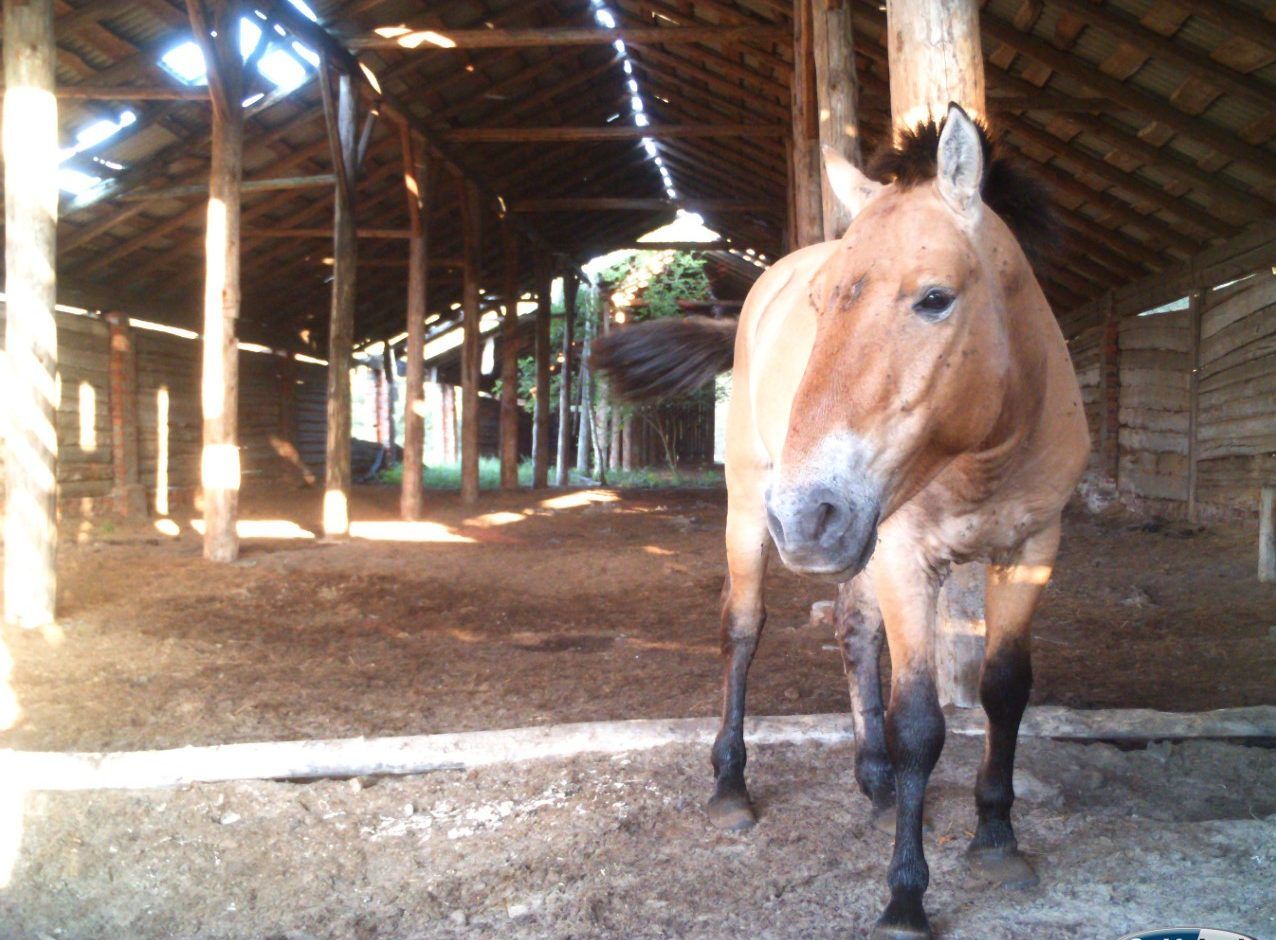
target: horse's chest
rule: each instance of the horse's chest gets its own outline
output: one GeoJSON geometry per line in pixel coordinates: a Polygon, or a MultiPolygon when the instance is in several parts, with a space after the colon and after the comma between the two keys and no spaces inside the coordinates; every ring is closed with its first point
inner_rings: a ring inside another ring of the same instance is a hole
{"type": "Polygon", "coordinates": [[[931,515],[922,529],[927,546],[927,554],[936,561],[961,563],[977,560],[992,560],[1013,551],[1042,526],[1041,516],[1025,503],[1015,501],[956,513],[946,512],[931,515]]]}

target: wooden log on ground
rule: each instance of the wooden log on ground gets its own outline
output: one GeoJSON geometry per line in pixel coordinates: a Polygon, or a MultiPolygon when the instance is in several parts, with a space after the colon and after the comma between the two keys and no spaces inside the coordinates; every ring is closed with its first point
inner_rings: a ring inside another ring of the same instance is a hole
{"type": "Polygon", "coordinates": [[[206,268],[202,339],[202,405],[203,421],[201,474],[204,526],[203,556],[210,561],[231,562],[238,557],[237,515],[241,473],[238,440],[238,365],[237,322],[240,310],[240,186],[243,168],[244,121],[241,103],[244,87],[243,65],[239,53],[240,19],[237,5],[222,1],[207,7],[203,0],[186,0],[193,32],[206,60],[212,104],[212,155],[210,168],[205,251],[206,268]]]}
{"type": "Polygon", "coordinates": [[[405,379],[403,476],[400,503],[401,518],[410,521],[420,520],[423,509],[424,411],[424,365],[423,354],[427,306],[428,254],[429,175],[424,151],[418,151],[410,134],[404,129],[402,135],[405,187],[414,236],[408,242],[408,278],[406,312],[406,374],[405,379]]]}
{"type": "Polygon", "coordinates": [[[482,209],[477,187],[465,180],[460,195],[462,210],[463,250],[465,261],[462,297],[463,319],[463,343],[461,355],[462,392],[461,433],[461,503],[476,503],[479,493],[479,404],[478,389],[481,348],[479,283],[481,276],[480,226],[482,209]]]}
{"type": "Polygon", "coordinates": [[[340,537],[349,533],[351,414],[350,362],[352,356],[357,260],[353,194],[354,184],[353,174],[357,159],[357,100],[350,76],[343,73],[338,78],[337,100],[333,102],[326,66],[321,65],[320,85],[324,95],[330,143],[338,180],[335,187],[333,273],[328,356],[326,460],[323,512],[323,529],[326,537],[340,537]]]}
{"type": "Polygon", "coordinates": [[[139,479],[139,455],[136,351],[127,315],[116,312],[106,314],[109,331],[110,409],[112,434],[113,500],[116,512],[125,517],[142,518],[146,513],[145,495],[139,479]]]}
{"type": "Polygon", "coordinates": [[[566,271],[563,276],[565,314],[563,334],[556,463],[555,486],[566,487],[569,481],[569,466],[568,459],[571,441],[571,404],[572,400],[571,367],[573,355],[574,325],[576,310],[576,296],[578,285],[573,271],[566,271]]]}
{"type": "MultiPolygon", "coordinates": [[[[96,789],[146,789],[245,779],[279,780],[415,774],[593,755],[629,753],[677,745],[708,747],[719,729],[716,718],[686,718],[591,722],[431,735],[242,743],[133,752],[29,752],[0,749],[0,773],[31,791],[80,791],[96,789]]],[[[1276,737],[1276,706],[1258,706],[1193,713],[1174,713],[1140,709],[1083,711],[1053,706],[1028,707],[1020,729],[1020,737],[1123,742],[1206,739],[1248,740],[1276,737]]],[[[852,723],[846,713],[796,716],[745,718],[745,739],[750,746],[790,744],[842,745],[853,741],[852,723]]],[[[947,729],[950,734],[983,736],[985,718],[980,710],[949,715],[947,729]]]]}
{"type": "Polygon", "coordinates": [[[533,488],[545,488],[548,484],[549,440],[550,354],[551,292],[552,271],[548,257],[542,256],[536,260],[538,303],[535,326],[535,362],[536,370],[534,419],[533,424],[533,488]]]}
{"type": "MultiPolygon", "coordinates": [[[[976,0],[887,0],[887,41],[890,83],[892,132],[896,135],[931,118],[938,123],[945,117],[950,101],[960,104],[973,118],[986,116],[984,65],[980,43],[980,14],[976,0]]],[[[969,707],[978,704],[978,678],[984,650],[983,594],[987,568],[982,563],[954,566],[939,598],[936,634],[937,689],[941,703],[969,707]]]]}
{"type": "Polygon", "coordinates": [[[505,218],[502,225],[503,253],[503,286],[502,293],[504,308],[502,320],[501,360],[500,433],[500,485],[503,490],[517,490],[519,486],[518,470],[519,465],[518,346],[518,249],[517,236],[509,220],[505,218]]]}
{"type": "Polygon", "coordinates": [[[4,454],[5,478],[4,523],[4,618],[10,624],[31,629],[53,624],[55,616],[57,526],[56,510],[58,458],[56,416],[57,333],[54,309],[56,298],[56,235],[58,196],[58,110],[54,95],[56,58],[52,0],[4,4],[4,109],[3,144],[5,199],[6,376],[4,454]]]}

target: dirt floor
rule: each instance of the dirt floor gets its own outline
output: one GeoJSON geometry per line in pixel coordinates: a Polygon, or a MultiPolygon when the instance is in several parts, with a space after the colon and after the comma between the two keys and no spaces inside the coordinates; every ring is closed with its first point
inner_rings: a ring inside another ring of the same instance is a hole
{"type": "MultiPolygon", "coordinates": [[[[709,781],[702,749],[676,747],[640,754],[376,781],[210,785],[133,793],[53,794],[29,796],[19,860],[0,896],[0,932],[7,938],[544,938],[839,938],[864,936],[884,903],[889,838],[867,824],[866,804],[850,783],[850,748],[812,745],[755,748],[750,776],[763,816],[753,833],[729,836],[710,828],[701,809],[709,781]]],[[[1030,890],[980,889],[967,881],[960,859],[974,818],[969,786],[981,747],[976,739],[950,737],[929,792],[934,825],[925,842],[933,879],[927,907],[944,940],[1111,940],[1137,929],[1189,924],[1230,929],[1269,939],[1276,930],[1276,751],[1201,742],[1124,753],[1111,746],[1024,741],[1020,750],[1016,815],[1021,846],[1035,858],[1043,883],[1030,890]]]]}
{"type": "MultiPolygon", "coordinates": [[[[580,720],[713,715],[718,705],[717,603],[722,579],[725,500],[721,491],[576,491],[484,497],[478,509],[464,510],[450,497],[432,497],[428,523],[396,523],[397,491],[388,487],[359,488],[352,511],[361,537],[338,545],[317,541],[319,494],[291,489],[246,492],[242,514],[253,532],[237,565],[217,566],[202,562],[200,540],[185,519],[168,522],[176,538],[155,530],[70,523],[61,555],[63,638],[8,632],[20,719],[0,736],[0,746],[39,749],[127,749],[256,740],[459,731],[580,720]]],[[[1035,702],[1083,707],[1150,707],[1181,711],[1276,702],[1276,585],[1260,585],[1254,576],[1256,533],[1242,526],[1193,530],[1116,515],[1098,518],[1078,512],[1068,518],[1060,563],[1035,626],[1035,702]]],[[[768,580],[769,621],[752,674],[749,709],[756,714],[835,712],[847,708],[840,662],[828,631],[807,625],[810,601],[831,595],[829,587],[800,580],[775,563],[768,580]]]]}
{"type": "MultiPolygon", "coordinates": [[[[62,635],[6,633],[20,713],[0,747],[113,750],[255,740],[458,731],[577,720],[713,715],[718,701],[717,609],[724,500],[720,491],[580,492],[487,496],[474,511],[436,497],[426,524],[395,523],[395,491],[368,487],[356,493],[357,538],[339,544],[316,541],[318,501],[313,492],[246,492],[243,513],[253,531],[236,566],[206,565],[188,519],[143,529],[69,524],[62,556],[62,635]]],[[[0,937],[783,937],[862,936],[882,907],[889,840],[869,827],[850,775],[850,748],[758,747],[749,768],[763,820],[751,835],[721,835],[706,824],[707,757],[699,747],[400,779],[216,785],[127,793],[8,795],[0,780],[0,937]]],[[[979,890],[964,880],[958,857],[973,821],[970,792],[979,742],[951,736],[932,789],[930,910],[944,938],[1113,938],[1134,929],[1188,922],[1276,936],[1276,751],[1202,742],[1123,753],[1109,746],[1025,741],[1018,778],[1021,844],[1040,857],[1043,886],[1026,892],[979,890]]],[[[1236,526],[1195,531],[1117,515],[1102,517],[1069,516],[1062,560],[1036,626],[1036,701],[1077,706],[1142,706],[1182,710],[1276,702],[1276,587],[1254,581],[1254,533],[1236,526]]],[[[830,593],[774,567],[768,583],[771,617],[753,673],[751,710],[755,715],[845,711],[840,662],[825,629],[808,626],[809,603],[830,593]]]]}

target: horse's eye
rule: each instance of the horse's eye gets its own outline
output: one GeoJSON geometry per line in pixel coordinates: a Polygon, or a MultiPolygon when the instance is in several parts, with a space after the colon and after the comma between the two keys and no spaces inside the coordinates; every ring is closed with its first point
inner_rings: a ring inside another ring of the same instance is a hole
{"type": "Polygon", "coordinates": [[[939,288],[931,288],[913,306],[914,311],[930,322],[936,322],[942,319],[950,312],[955,296],[952,292],[939,288]]]}

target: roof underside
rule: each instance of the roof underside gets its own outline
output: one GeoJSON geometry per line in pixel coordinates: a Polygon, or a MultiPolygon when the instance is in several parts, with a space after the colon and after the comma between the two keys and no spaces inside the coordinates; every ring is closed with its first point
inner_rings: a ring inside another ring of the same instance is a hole
{"type": "MultiPolygon", "coordinates": [[[[1203,0],[988,0],[981,14],[992,124],[1053,189],[1068,237],[1065,249],[1043,265],[1043,287],[1060,313],[1108,289],[1169,266],[1276,213],[1276,6],[1203,0]]],[[[210,107],[204,101],[132,101],[137,120],[91,153],[125,168],[111,197],[65,212],[59,228],[59,276],[80,297],[184,325],[196,323],[203,273],[204,200],[199,196],[129,201],[129,193],[207,180],[210,107]]],[[[415,49],[375,48],[358,54],[380,83],[431,128],[632,126],[631,92],[621,53],[609,45],[444,50],[426,44],[415,49]]],[[[243,335],[295,348],[322,340],[329,308],[332,189],[315,187],[244,194],[243,335]],[[282,229],[321,230],[316,235],[279,237],[282,229]]],[[[712,43],[629,45],[625,51],[652,125],[787,125],[793,43],[738,35],[712,43]]],[[[657,137],[656,147],[681,202],[703,202],[706,224],[736,245],[774,256],[781,251],[786,213],[786,156],[783,136],[657,137]]],[[[613,197],[665,199],[666,185],[648,149],[634,140],[454,143],[509,205],[550,198],[613,197]]],[[[61,85],[174,85],[157,60],[191,33],[183,5],[164,0],[58,2],[61,85]]],[[[313,3],[323,26],[345,43],[370,37],[377,27],[401,25],[433,29],[594,26],[598,4],[583,0],[472,0],[436,5],[407,0],[313,3]]],[[[249,110],[244,167],[247,180],[332,172],[318,82],[312,80],[249,110]]],[[[620,210],[591,208],[519,213],[553,250],[578,261],[625,244],[673,217],[673,208],[620,210]]],[[[791,4],[785,0],[605,0],[620,28],[755,24],[791,31],[791,4]]],[[[360,238],[356,341],[382,338],[402,331],[407,249],[402,237],[360,238]]],[[[357,191],[359,228],[401,230],[408,227],[400,134],[384,119],[374,124],[357,191]]],[[[882,139],[889,117],[884,15],[875,0],[844,0],[853,10],[862,132],[869,148],[882,139]]],[[[439,171],[429,218],[431,311],[455,319],[462,248],[457,180],[439,171]]],[[[715,287],[726,296],[742,296],[758,267],[722,250],[711,255],[715,287]]],[[[119,116],[121,103],[62,99],[60,118],[64,140],[102,115],[119,116]]],[[[494,212],[484,217],[482,287],[492,293],[501,281],[502,247],[494,212]]],[[[524,251],[522,288],[531,287],[532,261],[524,251]]]]}

